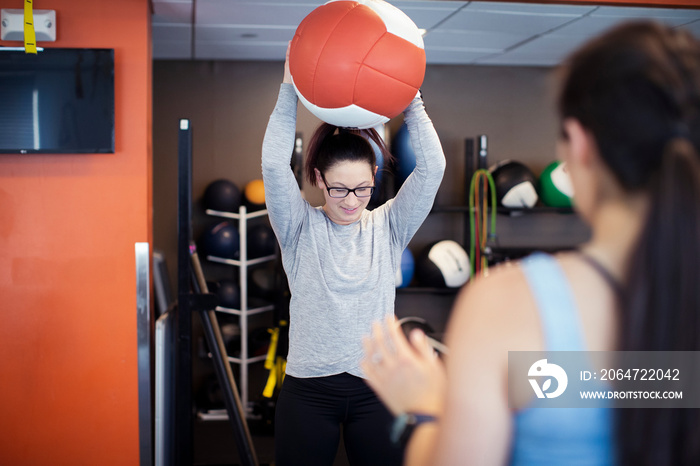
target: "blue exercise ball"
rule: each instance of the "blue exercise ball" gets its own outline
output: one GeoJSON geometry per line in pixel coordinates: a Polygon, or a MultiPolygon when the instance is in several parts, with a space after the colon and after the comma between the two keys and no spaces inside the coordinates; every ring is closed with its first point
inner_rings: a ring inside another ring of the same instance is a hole
{"type": "Polygon", "coordinates": [[[214,256],[229,259],[238,259],[240,246],[238,229],[231,222],[223,221],[213,226],[206,230],[202,238],[202,247],[206,255],[214,256]]]}
{"type": "Polygon", "coordinates": [[[400,266],[397,268],[395,282],[396,288],[403,288],[408,286],[413,279],[415,268],[415,261],[412,253],[407,247],[402,253],[400,266]]]}
{"type": "Polygon", "coordinates": [[[392,153],[396,158],[395,186],[397,190],[406,180],[416,167],[416,158],[414,150],[411,144],[409,132],[406,124],[404,123],[397,132],[392,141],[391,147],[392,153]]]}

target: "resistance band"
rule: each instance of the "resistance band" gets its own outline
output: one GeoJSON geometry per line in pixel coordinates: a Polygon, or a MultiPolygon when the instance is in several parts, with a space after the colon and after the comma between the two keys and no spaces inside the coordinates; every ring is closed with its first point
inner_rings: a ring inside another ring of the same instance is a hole
{"type": "Polygon", "coordinates": [[[490,173],[484,169],[479,169],[474,174],[470,182],[469,195],[470,237],[471,241],[470,248],[470,255],[471,273],[473,277],[487,269],[487,258],[484,254],[484,252],[488,238],[495,238],[496,232],[496,194],[494,181],[490,173]],[[486,194],[490,189],[491,197],[491,222],[490,235],[488,229],[488,200],[486,194]]]}

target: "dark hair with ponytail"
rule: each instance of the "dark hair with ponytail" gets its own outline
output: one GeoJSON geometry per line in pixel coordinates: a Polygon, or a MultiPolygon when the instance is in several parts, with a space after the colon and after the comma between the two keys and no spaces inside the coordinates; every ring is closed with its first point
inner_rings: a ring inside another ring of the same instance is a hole
{"type": "MultiPolygon", "coordinates": [[[[650,205],[645,223],[627,268],[620,305],[618,349],[622,351],[700,351],[700,138],[700,43],[687,32],[651,22],[633,22],[616,28],[591,42],[572,56],[567,62],[559,102],[560,118],[576,118],[594,136],[601,156],[623,188],[630,192],[648,192],[650,205]]],[[[675,465],[700,464],[700,409],[621,409],[616,411],[619,463],[627,465],[675,465]]]]}
{"type": "Polygon", "coordinates": [[[393,163],[393,157],[387,148],[383,140],[374,128],[364,129],[363,130],[337,127],[323,122],[313,134],[309,146],[305,168],[306,177],[310,183],[315,184],[316,178],[314,168],[323,173],[337,163],[345,161],[366,161],[374,174],[374,168],[377,164],[377,157],[370,141],[378,147],[383,156],[385,164],[393,163]]]}

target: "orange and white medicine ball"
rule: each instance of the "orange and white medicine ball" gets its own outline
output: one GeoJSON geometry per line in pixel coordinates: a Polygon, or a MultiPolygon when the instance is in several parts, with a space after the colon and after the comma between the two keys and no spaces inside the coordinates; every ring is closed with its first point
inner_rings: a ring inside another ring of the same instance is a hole
{"type": "Polygon", "coordinates": [[[340,127],[369,128],[385,123],[402,112],[416,95],[424,79],[426,61],[423,40],[419,30],[407,15],[389,3],[379,0],[334,0],[314,9],[300,24],[291,43],[289,62],[290,70],[297,95],[307,109],[321,120],[340,127]]]}

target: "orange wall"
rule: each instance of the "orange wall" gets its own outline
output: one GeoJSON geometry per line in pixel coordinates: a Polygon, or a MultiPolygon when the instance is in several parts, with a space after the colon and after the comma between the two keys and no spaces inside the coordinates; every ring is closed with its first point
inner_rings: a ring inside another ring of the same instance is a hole
{"type": "MultiPolygon", "coordinates": [[[[147,0],[44,0],[35,2],[35,8],[57,10],[57,42],[37,44],[46,47],[99,47],[115,49],[116,145],[115,154],[55,155],[0,155],[0,463],[30,465],[133,465],[139,463],[136,310],[134,242],[151,242],[151,79],[150,12],[147,0]]],[[[23,8],[23,0],[0,0],[0,8],[23,8]]],[[[0,41],[0,46],[19,46],[20,42],[0,41]]]]}

